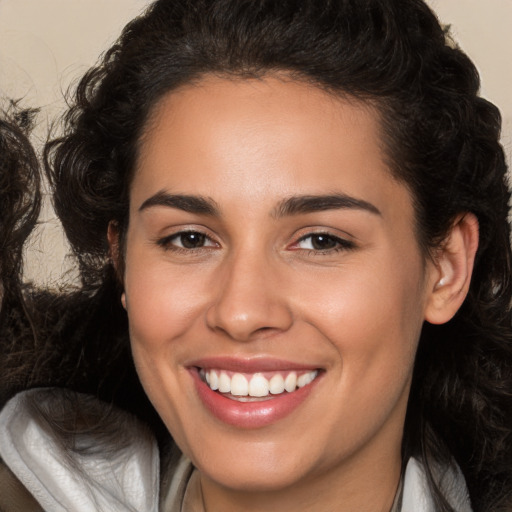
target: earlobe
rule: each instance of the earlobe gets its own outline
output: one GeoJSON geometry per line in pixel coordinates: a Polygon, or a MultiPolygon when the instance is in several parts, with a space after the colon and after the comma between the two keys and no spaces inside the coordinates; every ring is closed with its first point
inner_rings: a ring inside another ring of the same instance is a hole
{"type": "Polygon", "coordinates": [[[433,263],[433,268],[429,285],[430,290],[425,312],[425,320],[434,324],[441,324],[447,322],[453,317],[464,301],[469,289],[478,242],[479,231],[477,217],[471,213],[465,213],[457,218],[445,240],[439,250],[433,263]]]}

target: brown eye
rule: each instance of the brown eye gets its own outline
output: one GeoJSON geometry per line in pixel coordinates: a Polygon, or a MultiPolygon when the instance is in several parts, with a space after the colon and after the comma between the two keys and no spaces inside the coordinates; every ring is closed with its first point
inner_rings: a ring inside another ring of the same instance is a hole
{"type": "Polygon", "coordinates": [[[205,245],[206,236],[204,234],[196,232],[185,232],[180,234],[176,236],[176,240],[181,247],[188,249],[193,249],[201,247],[205,245]]]}
{"type": "Polygon", "coordinates": [[[157,241],[157,244],[164,248],[166,250],[192,250],[201,249],[205,247],[215,247],[217,244],[204,233],[196,231],[182,231],[166,237],[157,241]]]}
{"type": "Polygon", "coordinates": [[[318,250],[327,250],[335,248],[338,244],[337,240],[332,237],[328,235],[322,234],[316,235],[311,235],[311,245],[313,249],[318,250]]]}
{"type": "Polygon", "coordinates": [[[348,240],[344,239],[325,233],[311,233],[301,238],[295,246],[299,249],[307,250],[315,252],[324,253],[331,251],[337,251],[354,249],[355,247],[354,243],[348,240]]]}

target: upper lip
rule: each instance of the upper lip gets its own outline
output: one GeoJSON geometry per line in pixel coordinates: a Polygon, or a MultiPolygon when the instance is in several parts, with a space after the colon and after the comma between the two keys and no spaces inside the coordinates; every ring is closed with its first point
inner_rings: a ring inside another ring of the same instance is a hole
{"type": "Polygon", "coordinates": [[[244,358],[228,356],[217,356],[198,359],[190,362],[187,367],[195,367],[203,369],[221,369],[229,371],[244,373],[271,372],[274,371],[285,371],[316,370],[320,368],[316,365],[314,365],[267,357],[260,357],[244,358]]]}

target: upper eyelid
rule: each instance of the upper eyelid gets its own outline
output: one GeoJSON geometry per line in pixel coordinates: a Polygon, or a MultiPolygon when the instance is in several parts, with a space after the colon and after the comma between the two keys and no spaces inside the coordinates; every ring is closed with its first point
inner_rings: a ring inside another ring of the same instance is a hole
{"type": "Polygon", "coordinates": [[[168,238],[179,235],[185,233],[198,233],[203,235],[209,238],[216,238],[212,234],[211,230],[203,226],[197,226],[194,225],[190,226],[169,226],[161,230],[161,232],[169,232],[158,236],[155,238],[161,239],[168,238]]]}
{"type": "Polygon", "coordinates": [[[321,236],[323,235],[332,239],[343,245],[347,245],[356,246],[355,242],[347,237],[342,237],[325,232],[313,232],[300,237],[293,243],[296,244],[314,236],[321,236]]]}
{"type": "Polygon", "coordinates": [[[298,238],[298,241],[303,240],[316,235],[317,236],[327,236],[333,238],[333,239],[344,240],[344,238],[340,236],[331,233],[327,231],[317,231],[313,232],[310,232],[303,235],[298,238]]]}
{"type": "Polygon", "coordinates": [[[207,230],[195,228],[191,227],[192,228],[181,228],[174,232],[161,236],[155,237],[154,242],[160,246],[164,246],[169,243],[174,239],[184,234],[191,233],[197,233],[203,236],[214,244],[219,244],[219,241],[208,233],[207,234],[207,230]]]}
{"type": "Polygon", "coordinates": [[[171,237],[175,237],[180,235],[193,233],[198,234],[210,239],[211,239],[215,238],[205,230],[195,229],[181,229],[177,231],[166,236],[171,237]]]}
{"type": "Polygon", "coordinates": [[[302,232],[302,233],[298,235],[296,239],[297,241],[302,240],[308,237],[316,235],[323,235],[327,236],[343,241],[353,243],[357,243],[357,237],[348,232],[337,229],[322,227],[307,227],[297,231],[302,232]]]}

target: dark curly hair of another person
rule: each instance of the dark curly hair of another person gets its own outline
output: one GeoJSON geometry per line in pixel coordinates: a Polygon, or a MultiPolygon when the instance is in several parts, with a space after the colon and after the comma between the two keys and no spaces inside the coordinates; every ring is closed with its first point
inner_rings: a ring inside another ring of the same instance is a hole
{"type": "Polygon", "coordinates": [[[9,300],[10,296],[18,296],[20,292],[20,276],[22,264],[22,255],[24,243],[36,224],[41,204],[39,164],[34,151],[27,137],[32,125],[36,111],[32,109],[21,110],[17,108],[15,103],[11,103],[11,108],[0,117],[0,202],[1,206],[0,221],[0,276],[3,288],[4,302],[9,300]]]}
{"type": "Polygon", "coordinates": [[[0,373],[1,377],[0,396],[0,407],[5,400],[5,395],[12,383],[9,377],[9,366],[17,353],[24,347],[33,346],[37,334],[33,321],[33,317],[27,304],[21,280],[24,244],[35,226],[38,218],[41,204],[40,185],[40,169],[37,157],[28,138],[37,111],[33,109],[20,109],[16,102],[10,101],[6,111],[0,113],[0,294],[1,301],[0,320],[0,373]]]}
{"type": "MultiPolygon", "coordinates": [[[[454,457],[465,476],[475,512],[509,510],[512,506],[512,410],[511,253],[508,221],[509,195],[504,154],[499,142],[501,119],[497,108],[479,96],[479,76],[473,63],[449,38],[430,9],[420,0],[159,0],[126,27],[120,39],[82,79],[65,121],[65,135],[46,146],[46,168],[55,191],[54,202],[81,268],[85,287],[99,286],[111,265],[106,234],[110,221],[118,226],[121,244],[127,227],[130,183],[137,164],[137,151],[149,117],[165,94],[209,74],[231,78],[258,78],[275,73],[318,86],[328,92],[370,103],[380,112],[383,136],[390,172],[409,188],[414,200],[418,241],[427,258],[442,242],[458,215],[471,211],[479,220],[480,238],[473,278],[467,299],[457,315],[447,325],[424,325],[417,356],[403,440],[404,461],[413,454],[426,466],[438,511],[452,511],[445,499],[434,467],[454,457]]],[[[120,365],[112,359],[108,370],[114,374],[120,365]]]]}

